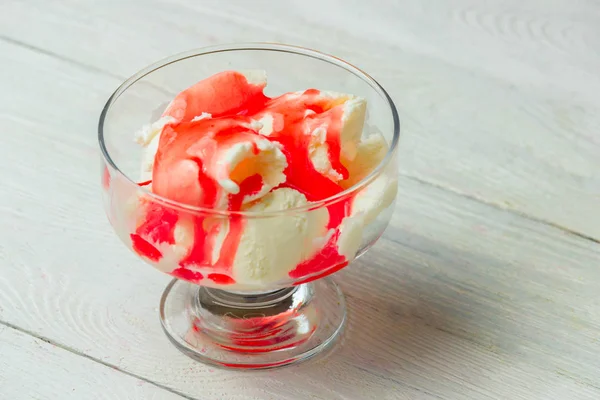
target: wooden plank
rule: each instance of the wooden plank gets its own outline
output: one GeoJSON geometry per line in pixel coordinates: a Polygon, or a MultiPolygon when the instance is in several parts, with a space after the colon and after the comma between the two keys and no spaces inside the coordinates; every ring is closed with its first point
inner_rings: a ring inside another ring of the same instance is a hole
{"type": "Polygon", "coordinates": [[[593,238],[600,239],[600,213],[595,212],[600,201],[600,109],[600,75],[600,24],[600,9],[596,2],[552,0],[486,2],[463,0],[448,2],[443,0],[390,2],[307,1],[292,4],[242,0],[222,1],[76,1],[48,2],[30,0],[3,2],[0,6],[0,34],[110,74],[125,77],[151,62],[177,52],[216,43],[261,40],[287,42],[321,49],[352,61],[380,79],[399,105],[403,130],[400,163],[402,173],[499,207],[513,210],[593,238]]]}
{"type": "MultiPolygon", "coordinates": [[[[3,224],[0,233],[0,319],[134,375],[152,381],[190,397],[201,399],[286,399],[309,398],[336,399],[597,399],[600,395],[600,370],[596,355],[600,353],[600,247],[594,242],[405,177],[401,179],[396,211],[387,234],[372,251],[338,276],[349,299],[350,319],[344,342],[330,357],[293,368],[250,374],[218,370],[196,363],[176,351],[162,333],[157,316],[158,299],[168,279],[132,256],[114,236],[101,210],[95,133],[96,111],[117,79],[21,47],[0,41],[0,57],[5,74],[0,74],[0,86],[12,96],[0,96],[0,170],[7,172],[0,188],[0,211],[3,224]]],[[[37,375],[46,373],[48,365],[30,364],[37,375]]]]}
{"type": "Polygon", "coordinates": [[[0,393],[3,399],[17,400],[84,399],[108,399],[112,400],[127,399],[153,400],[158,399],[170,400],[185,399],[183,397],[156,386],[151,383],[124,374],[112,368],[74,354],[55,345],[2,325],[0,330],[0,393]]]}

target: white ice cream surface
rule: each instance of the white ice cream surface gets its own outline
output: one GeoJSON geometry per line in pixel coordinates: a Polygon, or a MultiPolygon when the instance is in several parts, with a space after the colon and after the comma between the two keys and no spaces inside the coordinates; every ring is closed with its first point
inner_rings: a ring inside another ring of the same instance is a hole
{"type": "Polygon", "coordinates": [[[223,171],[224,175],[218,179],[218,184],[231,194],[239,194],[240,188],[237,182],[241,182],[246,178],[258,174],[262,177],[263,184],[261,189],[257,193],[245,196],[243,203],[245,204],[258,199],[265,195],[272,189],[286,180],[285,176],[283,172],[287,166],[287,160],[281,149],[280,144],[257,136],[255,140],[236,143],[224,152],[222,159],[219,163],[223,166],[223,171]],[[255,154],[255,145],[258,152],[255,154]]]}
{"type": "Polygon", "coordinates": [[[178,122],[175,118],[168,116],[164,116],[159,119],[155,122],[150,124],[145,125],[144,127],[135,133],[135,141],[143,146],[147,146],[155,137],[159,136],[165,126],[168,124],[178,122]]]}
{"type": "Polygon", "coordinates": [[[339,228],[339,235],[337,243],[339,254],[343,255],[348,260],[352,260],[362,244],[362,239],[364,223],[362,216],[358,215],[357,216],[347,217],[342,220],[339,228]]]}
{"type": "Polygon", "coordinates": [[[381,134],[376,133],[368,136],[358,144],[355,157],[351,160],[342,157],[342,162],[349,172],[349,178],[339,183],[342,187],[346,189],[356,184],[367,176],[381,163],[388,151],[388,144],[381,134]]]}
{"type": "Polygon", "coordinates": [[[329,155],[329,147],[326,141],[327,130],[323,127],[318,127],[311,132],[311,139],[308,150],[308,154],[315,169],[317,171],[331,180],[335,182],[342,180],[343,176],[335,170],[332,166],[329,155]]]}
{"type": "MultiPolygon", "coordinates": [[[[329,217],[328,212],[324,207],[310,212],[292,213],[263,218],[251,218],[246,221],[244,230],[233,265],[233,277],[238,283],[255,284],[276,282],[287,278],[289,272],[295,268],[298,264],[314,255],[323,241],[319,239],[327,235],[326,227],[329,217]]],[[[280,188],[272,191],[255,204],[248,208],[247,211],[258,212],[270,212],[284,210],[302,206],[308,203],[304,195],[295,190],[287,188],[280,188]]]]}
{"type": "Polygon", "coordinates": [[[397,179],[391,177],[384,174],[378,177],[372,182],[361,190],[356,194],[352,203],[352,208],[351,215],[358,215],[362,216],[365,225],[372,223],[382,211],[392,204],[396,196],[397,190],[397,179]]]}
{"type": "MultiPolygon", "coordinates": [[[[341,159],[352,160],[355,158],[362,133],[365,118],[366,108],[366,100],[362,98],[349,95],[332,92],[322,92],[323,96],[331,99],[332,103],[342,107],[343,113],[341,118],[340,139],[340,153],[341,159]]],[[[333,181],[337,182],[343,179],[342,175],[333,169],[329,156],[329,147],[326,141],[327,129],[329,121],[323,118],[323,124],[312,128],[311,133],[311,138],[309,146],[309,157],[316,170],[333,181]]]]}
{"type": "Polygon", "coordinates": [[[248,83],[260,86],[266,86],[267,82],[267,76],[266,71],[262,70],[239,70],[238,72],[245,76],[248,83]]]}

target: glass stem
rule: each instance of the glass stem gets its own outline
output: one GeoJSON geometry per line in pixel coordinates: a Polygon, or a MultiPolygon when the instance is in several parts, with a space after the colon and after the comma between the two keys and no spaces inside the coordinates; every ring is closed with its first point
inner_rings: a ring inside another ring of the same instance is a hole
{"type": "Polygon", "coordinates": [[[244,318],[244,312],[248,311],[259,310],[266,315],[278,314],[281,308],[289,308],[294,294],[299,288],[299,286],[295,286],[267,292],[235,292],[218,289],[208,288],[201,288],[198,292],[196,300],[196,310],[201,309],[206,309],[217,315],[226,315],[237,318],[244,318]]]}

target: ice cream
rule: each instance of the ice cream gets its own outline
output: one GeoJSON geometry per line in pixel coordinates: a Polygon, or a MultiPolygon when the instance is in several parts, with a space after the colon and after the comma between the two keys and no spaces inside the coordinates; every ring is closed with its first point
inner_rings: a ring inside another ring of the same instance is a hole
{"type": "MultiPolygon", "coordinates": [[[[275,282],[285,280],[291,266],[295,266],[314,255],[325,244],[318,238],[325,238],[327,234],[326,226],[329,218],[326,208],[320,208],[309,212],[305,212],[273,218],[251,219],[247,221],[233,263],[232,271],[237,280],[245,282],[259,282],[264,281],[275,282]],[[279,248],[283,251],[272,251],[279,248]]],[[[300,206],[307,204],[306,197],[298,191],[290,188],[280,188],[274,190],[248,209],[254,212],[279,211],[300,206]]]]}
{"type": "Polygon", "coordinates": [[[288,164],[279,143],[271,141],[256,132],[256,123],[249,122],[246,118],[233,118],[211,118],[166,125],[163,129],[155,156],[152,177],[152,189],[157,194],[185,204],[218,209],[230,209],[228,202],[238,195],[242,196],[241,205],[263,197],[272,189],[285,181],[284,171],[288,164]],[[249,190],[242,194],[240,186],[252,179],[256,181],[249,190]]]}
{"type": "Polygon", "coordinates": [[[144,196],[136,213],[135,230],[130,236],[132,248],[140,255],[167,273],[197,283],[243,289],[256,289],[306,281],[342,268],[355,256],[361,245],[364,227],[375,220],[381,211],[391,205],[396,193],[396,183],[392,177],[380,175],[369,185],[331,204],[309,207],[313,204],[341,193],[369,175],[384,158],[389,147],[382,135],[374,134],[362,139],[367,102],[362,98],[347,94],[310,89],[270,98],[263,94],[267,75],[261,71],[225,71],[201,81],[177,95],[158,120],[140,130],[135,139],[145,147],[140,184],[163,198],[212,211],[196,212],[170,207],[144,196]]]}

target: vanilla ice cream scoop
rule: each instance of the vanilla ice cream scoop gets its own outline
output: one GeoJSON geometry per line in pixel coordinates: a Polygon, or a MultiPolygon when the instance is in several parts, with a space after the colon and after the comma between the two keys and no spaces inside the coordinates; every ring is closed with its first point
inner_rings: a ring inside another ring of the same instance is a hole
{"type": "Polygon", "coordinates": [[[338,183],[345,189],[349,188],[359,182],[370,174],[381,162],[387,153],[389,147],[382,134],[371,134],[358,143],[357,149],[354,158],[350,159],[342,157],[342,164],[348,169],[348,178],[338,183]]]}
{"type": "MultiPolygon", "coordinates": [[[[311,211],[247,220],[233,263],[233,276],[236,281],[257,284],[281,281],[288,278],[288,273],[304,260],[308,259],[320,249],[327,234],[326,226],[329,219],[328,213],[325,207],[311,211]]],[[[306,197],[294,189],[286,188],[280,188],[273,191],[245,210],[255,212],[264,212],[281,211],[302,206],[308,204],[306,197]]]]}
{"type": "Polygon", "coordinates": [[[185,123],[174,124],[165,126],[160,136],[160,140],[154,160],[152,179],[152,189],[156,194],[190,205],[223,209],[229,209],[232,194],[241,196],[240,205],[258,199],[286,180],[283,172],[287,166],[286,158],[282,152],[279,144],[268,140],[256,132],[256,125],[244,118],[207,118],[185,123]]]}

